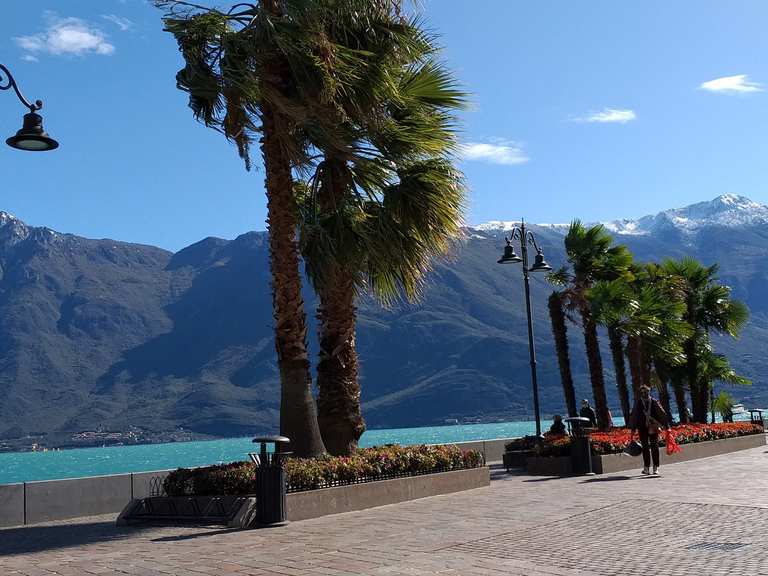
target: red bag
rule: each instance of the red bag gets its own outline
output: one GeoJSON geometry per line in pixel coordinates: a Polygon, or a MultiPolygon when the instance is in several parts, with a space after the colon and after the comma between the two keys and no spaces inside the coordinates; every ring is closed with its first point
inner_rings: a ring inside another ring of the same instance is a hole
{"type": "Polygon", "coordinates": [[[665,437],[666,451],[667,455],[671,455],[678,452],[681,452],[682,450],[676,441],[675,437],[672,431],[668,429],[665,433],[665,437]]]}

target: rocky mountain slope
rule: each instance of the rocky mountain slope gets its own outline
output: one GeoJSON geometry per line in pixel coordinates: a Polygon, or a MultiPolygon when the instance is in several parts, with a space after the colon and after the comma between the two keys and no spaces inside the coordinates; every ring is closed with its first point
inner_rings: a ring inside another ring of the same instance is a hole
{"type": "MultiPolygon", "coordinates": [[[[92,240],[30,226],[0,211],[0,439],[44,432],[59,440],[84,429],[142,430],[150,434],[182,427],[202,435],[236,435],[276,429],[279,399],[273,344],[266,234],[249,232],[232,241],[209,238],[173,254],[157,248],[108,240],[92,240]]],[[[453,417],[460,420],[527,417],[532,411],[521,273],[517,266],[497,266],[506,222],[471,227],[450,258],[436,267],[422,302],[386,310],[369,301],[361,302],[358,343],[361,359],[364,412],[370,427],[436,424],[453,417]]],[[[743,374],[755,380],[755,386],[732,391],[750,405],[768,401],[768,364],[763,356],[768,333],[768,208],[742,197],[722,196],[714,200],[636,220],[607,223],[642,261],[690,254],[707,263],[720,262],[721,277],[752,310],[752,319],[740,342],[717,342],[743,374]]],[[[545,303],[550,289],[540,276],[532,284],[543,411],[562,411],[562,398],[545,303]]],[[[563,225],[533,227],[553,266],[563,263],[563,225]]],[[[579,395],[590,395],[578,326],[570,329],[579,395]]],[[[306,289],[308,312],[313,320],[314,299],[306,289]]]]}

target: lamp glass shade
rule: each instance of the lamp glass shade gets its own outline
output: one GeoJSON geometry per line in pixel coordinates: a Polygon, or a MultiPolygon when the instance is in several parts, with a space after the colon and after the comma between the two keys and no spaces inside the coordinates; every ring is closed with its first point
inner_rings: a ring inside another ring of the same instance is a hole
{"type": "Polygon", "coordinates": [[[43,128],[41,116],[33,111],[24,115],[24,120],[23,127],[13,136],[7,139],[6,143],[10,146],[17,149],[27,151],[47,151],[56,149],[59,145],[57,141],[49,137],[43,128]]]}
{"type": "Polygon", "coordinates": [[[503,256],[496,262],[501,264],[512,263],[518,263],[523,260],[515,253],[514,248],[510,243],[507,243],[506,247],[505,245],[503,256]]]}

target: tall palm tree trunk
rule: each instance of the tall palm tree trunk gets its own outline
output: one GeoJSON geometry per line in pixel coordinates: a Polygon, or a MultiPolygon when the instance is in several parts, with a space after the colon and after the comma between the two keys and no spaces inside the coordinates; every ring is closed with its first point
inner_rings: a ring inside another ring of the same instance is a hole
{"type": "Polygon", "coordinates": [[[700,385],[698,371],[698,361],[696,347],[696,335],[687,341],[684,348],[686,355],[686,370],[692,405],[692,421],[699,423],[707,423],[707,405],[708,401],[706,389],[700,385]]]}
{"type": "Polygon", "coordinates": [[[608,430],[610,420],[604,380],[603,368],[601,356],[599,348],[599,341],[597,331],[597,326],[589,310],[583,307],[581,311],[585,344],[592,387],[599,430],[608,430]]]}
{"type": "Polygon", "coordinates": [[[318,420],[324,444],[330,453],[336,455],[349,455],[356,449],[359,438],[365,430],[360,404],[359,366],[355,343],[356,312],[354,283],[352,276],[338,267],[328,275],[328,283],[318,291],[320,302],[317,316],[320,323],[320,350],[317,370],[318,398],[318,420]]]}
{"type": "Polygon", "coordinates": [[[665,363],[659,359],[654,359],[654,366],[657,379],[657,385],[660,401],[670,420],[672,416],[671,399],[668,384],[670,378],[669,371],[665,363]]]}
{"type": "Polygon", "coordinates": [[[633,394],[633,401],[636,401],[639,394],[639,390],[642,385],[644,385],[642,369],[641,367],[642,363],[639,338],[635,336],[628,336],[627,353],[629,363],[632,382],[633,394]]]}
{"type": "Polygon", "coordinates": [[[629,398],[624,351],[623,337],[616,327],[609,326],[608,329],[609,340],[616,378],[617,388],[622,410],[622,414],[626,423],[629,419],[631,412],[631,406],[629,398]]]}
{"type": "Polygon", "coordinates": [[[263,134],[261,145],[266,176],[265,183],[268,200],[267,204],[273,303],[273,314],[275,322],[275,340],[281,384],[280,432],[291,440],[291,449],[296,456],[313,457],[325,452],[317,421],[315,402],[312,396],[310,366],[306,343],[307,334],[306,317],[301,289],[298,249],[296,238],[297,220],[290,160],[277,135],[288,128],[276,112],[265,105],[262,112],[263,134]]]}
{"type": "Polygon", "coordinates": [[[550,317],[555,346],[565,401],[567,409],[568,415],[572,417],[577,415],[577,407],[575,391],[571,369],[569,347],[567,335],[567,327],[562,298],[561,294],[557,291],[553,291],[549,298],[548,303],[550,317]]]}
{"type": "Polygon", "coordinates": [[[685,389],[683,381],[678,377],[673,375],[671,382],[678,411],[679,419],[680,423],[689,423],[689,416],[685,393],[685,389]]]}

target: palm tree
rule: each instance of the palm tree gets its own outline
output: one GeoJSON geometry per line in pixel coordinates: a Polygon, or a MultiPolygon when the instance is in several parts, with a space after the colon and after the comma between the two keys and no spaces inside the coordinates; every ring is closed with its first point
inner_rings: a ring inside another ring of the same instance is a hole
{"type": "Polygon", "coordinates": [[[685,299],[685,319],[693,327],[693,332],[684,344],[687,381],[691,396],[693,411],[693,421],[706,423],[711,381],[703,377],[703,359],[710,348],[710,332],[730,335],[735,338],[748,319],[749,312],[744,304],[731,298],[729,287],[716,283],[718,266],[704,266],[694,259],[686,257],[679,261],[667,260],[661,265],[664,272],[676,282],[685,299]]]}
{"type": "Polygon", "coordinates": [[[624,278],[608,282],[604,281],[596,283],[588,293],[592,314],[598,323],[607,327],[619,399],[625,422],[629,422],[631,411],[631,404],[629,396],[626,373],[624,334],[622,330],[622,323],[629,314],[634,300],[631,286],[624,278]]]}
{"type": "MultiPolygon", "coordinates": [[[[329,110],[336,110],[353,99],[347,89],[366,73],[370,55],[339,44],[340,39],[351,40],[365,28],[365,23],[345,37],[344,26],[353,20],[360,6],[374,4],[352,0],[304,2],[261,0],[252,4],[236,4],[228,13],[177,0],[157,0],[155,5],[167,9],[164,20],[167,30],[175,36],[186,65],[176,76],[179,88],[189,93],[189,105],[197,119],[220,132],[235,144],[249,170],[251,145],[258,136],[265,168],[275,329],[275,341],[281,380],[281,432],[290,437],[295,455],[314,456],[324,451],[316,416],[306,343],[306,318],[302,296],[296,230],[298,226],[294,172],[308,170],[313,161],[308,155],[313,146],[343,149],[346,143],[339,135],[329,110]]],[[[397,26],[379,30],[382,36],[397,32],[397,26]]],[[[380,0],[387,10],[394,5],[390,0],[380,0]]]]}
{"type": "MultiPolygon", "coordinates": [[[[635,397],[641,385],[655,386],[665,407],[669,409],[669,395],[666,387],[668,366],[680,364],[683,360],[682,342],[690,335],[692,329],[681,319],[685,308],[682,302],[668,291],[668,285],[663,276],[659,274],[654,264],[632,266],[632,274],[610,281],[598,281],[587,293],[593,313],[598,322],[607,326],[616,335],[627,335],[626,353],[629,363],[635,397]]],[[[630,402],[624,374],[622,406],[624,411],[630,402]]],[[[624,362],[616,363],[620,369],[624,370],[624,362]]],[[[623,352],[620,348],[615,356],[621,355],[623,361],[623,352]]],[[[625,421],[629,415],[625,410],[625,421]]],[[[617,374],[618,382],[621,374],[617,374]]]]}
{"type": "Polygon", "coordinates": [[[572,417],[578,415],[574,384],[571,369],[569,347],[567,333],[566,312],[563,300],[563,293],[555,290],[549,295],[548,305],[557,358],[568,415],[572,417]]]}
{"type": "Polygon", "coordinates": [[[434,60],[435,46],[415,22],[405,24],[394,10],[381,10],[372,3],[362,0],[355,16],[366,25],[359,34],[349,34],[354,25],[344,26],[345,38],[357,39],[350,49],[375,56],[360,79],[364,86],[347,87],[348,102],[340,98],[341,110],[330,110],[344,146],[317,144],[324,157],[306,187],[302,205],[302,252],[320,301],[318,310],[320,349],[318,368],[318,418],[325,445],[331,454],[350,454],[365,428],[360,408],[357,354],[355,348],[356,299],[359,292],[369,290],[386,304],[400,297],[417,298],[431,259],[446,252],[450,239],[459,234],[464,197],[463,179],[448,157],[455,144],[455,124],[451,111],[464,106],[464,94],[457,89],[451,75],[434,60]],[[382,78],[372,97],[350,97],[372,91],[370,77],[382,78]],[[381,39],[367,31],[374,20],[373,30],[396,30],[381,39]]]}
{"type": "Polygon", "coordinates": [[[566,253],[573,270],[572,295],[574,307],[579,311],[581,318],[589,369],[599,429],[607,429],[610,421],[596,321],[589,304],[587,293],[596,281],[619,278],[628,274],[632,258],[626,247],[622,245],[614,246],[612,238],[601,224],[586,228],[580,221],[574,220],[565,238],[566,253]]]}

